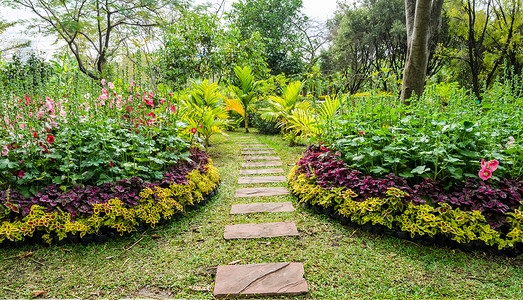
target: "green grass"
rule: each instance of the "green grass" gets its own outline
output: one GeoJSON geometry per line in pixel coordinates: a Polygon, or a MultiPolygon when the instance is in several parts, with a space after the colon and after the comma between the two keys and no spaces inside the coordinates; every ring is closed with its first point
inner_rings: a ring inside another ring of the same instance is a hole
{"type": "MultiPolygon", "coordinates": [[[[370,298],[523,298],[523,258],[496,257],[481,253],[464,253],[460,251],[434,247],[425,247],[391,237],[376,235],[342,225],[297,205],[296,200],[289,196],[266,197],[263,201],[292,201],[298,210],[291,213],[269,213],[232,216],[228,214],[231,204],[261,201],[254,198],[234,199],[234,190],[239,187],[237,183],[241,160],[240,147],[233,143],[230,137],[247,135],[241,131],[229,133],[229,137],[214,137],[209,152],[222,177],[220,192],[217,197],[200,210],[188,212],[185,217],[170,224],[143,233],[117,239],[102,245],[68,245],[61,247],[52,246],[47,248],[36,246],[23,249],[0,249],[0,298],[30,298],[33,291],[44,290],[47,298],[81,298],[158,297],[211,299],[216,266],[238,260],[241,264],[275,262],[303,262],[305,269],[305,276],[311,292],[304,298],[323,299],[370,298]],[[223,235],[225,225],[252,222],[271,222],[295,220],[300,233],[299,237],[225,241],[223,235]],[[34,255],[22,259],[8,258],[32,250],[34,255]]],[[[287,173],[303,151],[303,147],[290,148],[279,136],[267,136],[251,133],[252,137],[273,148],[282,159],[284,169],[287,173]]],[[[286,184],[265,184],[255,186],[283,186],[286,184]]]]}

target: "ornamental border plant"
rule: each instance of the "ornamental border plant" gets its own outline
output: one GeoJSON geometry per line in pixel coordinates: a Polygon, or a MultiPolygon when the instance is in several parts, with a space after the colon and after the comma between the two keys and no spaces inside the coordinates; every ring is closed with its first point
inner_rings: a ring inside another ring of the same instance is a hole
{"type": "MultiPolygon", "coordinates": [[[[492,224],[493,215],[497,214],[499,207],[484,205],[479,209],[473,205],[468,207],[456,205],[451,202],[437,201],[431,198],[438,194],[426,193],[438,184],[429,180],[425,186],[409,186],[403,178],[390,174],[384,178],[375,178],[350,169],[339,157],[341,155],[321,146],[312,146],[305,152],[304,156],[293,168],[288,176],[289,189],[298,198],[299,202],[311,207],[316,211],[339,219],[342,223],[358,226],[376,233],[387,233],[398,237],[413,239],[423,244],[458,247],[464,250],[486,250],[494,252],[505,250],[504,254],[517,254],[523,252],[523,206],[520,201],[514,203],[505,210],[502,219],[497,216],[498,224],[492,224]]],[[[499,190],[501,188],[481,182],[470,182],[462,188],[471,193],[475,191],[477,195],[471,197],[474,201],[481,202],[482,193],[499,190]],[[471,189],[475,183],[476,190],[471,189]]],[[[496,169],[498,162],[483,162],[482,168],[491,172],[496,169]]],[[[521,181],[512,183],[517,185],[511,196],[520,198],[523,190],[517,187],[523,185],[521,181]]],[[[505,202],[506,207],[509,199],[489,199],[487,203],[505,202]]]]}
{"type": "MultiPolygon", "coordinates": [[[[54,209],[40,205],[30,205],[28,213],[23,215],[22,210],[27,207],[16,203],[10,197],[10,190],[4,191],[1,198],[0,246],[12,246],[27,243],[46,243],[50,244],[54,241],[59,244],[66,240],[73,242],[84,242],[93,240],[93,236],[106,235],[127,234],[148,227],[154,227],[174,218],[192,207],[196,207],[203,204],[215,194],[219,183],[219,171],[213,166],[212,161],[203,151],[193,150],[192,170],[187,169],[182,182],[175,178],[169,181],[169,174],[166,174],[165,180],[152,184],[138,179],[130,179],[142,187],[134,205],[115,197],[108,200],[92,203],[87,211],[78,215],[58,208],[54,209]],[[196,164],[197,159],[205,164],[196,164]]],[[[118,190],[118,185],[112,187],[118,190]]],[[[121,197],[126,198],[122,193],[121,197]]]]}

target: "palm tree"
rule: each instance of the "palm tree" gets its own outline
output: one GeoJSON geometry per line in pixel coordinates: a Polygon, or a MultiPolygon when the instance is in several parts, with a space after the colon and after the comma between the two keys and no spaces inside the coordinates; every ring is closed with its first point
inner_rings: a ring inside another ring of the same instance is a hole
{"type": "Polygon", "coordinates": [[[250,67],[246,66],[243,67],[237,66],[234,69],[234,71],[238,80],[239,85],[230,85],[229,89],[236,97],[235,99],[231,99],[227,100],[228,109],[235,111],[241,115],[244,120],[245,126],[245,132],[248,133],[249,132],[248,127],[249,122],[248,113],[252,108],[252,105],[258,100],[256,96],[256,90],[261,81],[255,81],[254,75],[250,67]]]}

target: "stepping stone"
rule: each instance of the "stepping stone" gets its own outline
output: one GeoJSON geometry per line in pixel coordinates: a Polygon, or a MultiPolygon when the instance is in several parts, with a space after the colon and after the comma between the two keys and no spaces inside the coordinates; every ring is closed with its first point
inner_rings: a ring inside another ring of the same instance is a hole
{"type": "Polygon", "coordinates": [[[299,234],[296,225],[294,221],[289,221],[285,222],[254,223],[243,224],[229,225],[225,225],[224,240],[239,239],[271,238],[273,237],[298,236],[299,234]]]}
{"type": "Polygon", "coordinates": [[[304,294],[308,293],[308,286],[306,281],[303,277],[304,273],[304,267],[302,263],[293,263],[284,262],[280,263],[273,263],[242,265],[222,265],[218,266],[216,276],[213,297],[220,298],[242,296],[286,296],[291,296],[304,294]]]}
{"type": "Polygon", "coordinates": [[[240,146],[245,147],[267,147],[267,145],[258,143],[239,143],[240,146]]]}
{"type": "Polygon", "coordinates": [[[286,182],[286,176],[266,176],[262,177],[239,177],[238,180],[238,184],[260,183],[273,183],[286,182]]]}
{"type": "Polygon", "coordinates": [[[246,137],[243,136],[239,137],[232,137],[232,139],[252,139],[252,137],[246,137]]]}
{"type": "Polygon", "coordinates": [[[253,151],[268,150],[273,150],[272,148],[268,148],[258,147],[259,148],[253,147],[255,148],[242,148],[242,150],[247,151],[253,151]]]}
{"type": "Polygon", "coordinates": [[[247,160],[281,160],[281,158],[277,156],[244,156],[244,159],[247,160]]]}
{"type": "Polygon", "coordinates": [[[264,151],[241,151],[241,154],[244,155],[250,155],[267,154],[276,154],[276,152],[272,150],[266,150],[264,151]]]}
{"type": "Polygon", "coordinates": [[[288,189],[285,187],[269,187],[263,188],[257,187],[259,188],[246,188],[236,189],[236,191],[235,198],[246,197],[256,197],[269,196],[288,195],[289,193],[288,189]]]}
{"type": "Polygon", "coordinates": [[[239,204],[235,204],[231,206],[230,214],[246,214],[250,213],[273,212],[291,212],[295,210],[291,202],[286,202],[276,203],[273,202],[269,203],[261,203],[239,204]]]}
{"type": "Polygon", "coordinates": [[[275,168],[273,169],[262,169],[244,170],[240,170],[240,175],[252,175],[267,174],[280,173],[284,173],[284,170],[280,168],[275,168]]]}
{"type": "Polygon", "coordinates": [[[280,166],[282,165],[281,161],[266,161],[264,162],[250,162],[242,163],[241,166],[242,168],[257,167],[265,167],[276,166],[280,166]]]}

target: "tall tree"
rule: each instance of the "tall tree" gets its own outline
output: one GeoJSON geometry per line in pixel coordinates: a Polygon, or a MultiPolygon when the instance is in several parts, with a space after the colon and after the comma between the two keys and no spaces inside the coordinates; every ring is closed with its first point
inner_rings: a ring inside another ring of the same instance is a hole
{"type": "Polygon", "coordinates": [[[119,47],[125,44],[134,33],[138,30],[150,28],[158,25],[158,17],[163,9],[173,3],[153,0],[32,0],[2,0],[2,4],[17,7],[24,7],[35,13],[37,17],[33,19],[30,28],[38,28],[39,31],[49,35],[55,35],[66,43],[68,48],[77,60],[79,69],[93,79],[100,79],[108,62],[116,53],[119,47]]]}
{"type": "Polygon", "coordinates": [[[303,5],[301,0],[240,0],[232,4],[233,8],[228,16],[232,24],[239,29],[243,39],[247,39],[251,37],[253,33],[258,32],[264,38],[264,42],[266,46],[266,52],[267,62],[272,74],[277,75],[283,73],[287,75],[292,75],[300,73],[304,71],[305,65],[302,59],[302,55],[297,45],[301,45],[304,41],[300,28],[304,28],[304,23],[307,19],[300,11],[303,5]]]}
{"type": "Polygon", "coordinates": [[[523,64],[523,58],[521,51],[523,44],[523,15],[521,9],[521,0],[500,1],[496,0],[450,0],[445,7],[452,21],[450,29],[456,42],[456,48],[454,58],[465,63],[469,71],[464,73],[462,77],[471,82],[471,87],[477,98],[481,100],[482,86],[489,87],[494,81],[504,63],[509,67],[513,67],[516,74],[521,72],[523,64]]]}
{"type": "Polygon", "coordinates": [[[406,102],[410,99],[413,92],[419,96],[422,95],[425,85],[428,61],[430,53],[430,42],[440,29],[441,23],[441,13],[443,5],[443,0],[405,0],[406,25],[407,33],[407,53],[404,71],[401,95],[401,99],[406,102]]]}

